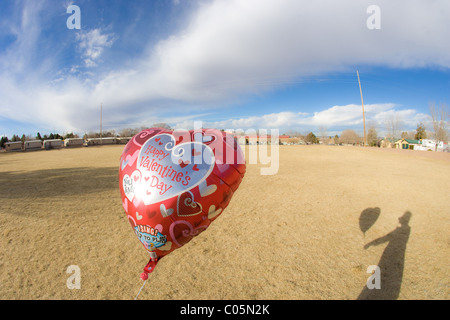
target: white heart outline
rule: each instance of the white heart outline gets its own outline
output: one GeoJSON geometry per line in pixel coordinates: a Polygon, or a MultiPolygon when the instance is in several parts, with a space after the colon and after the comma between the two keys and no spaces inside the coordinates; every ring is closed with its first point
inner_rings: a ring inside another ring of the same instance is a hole
{"type": "Polygon", "coordinates": [[[189,193],[191,196],[191,198],[186,198],[184,201],[184,205],[193,207],[192,204],[186,203],[186,200],[189,199],[194,203],[196,207],[197,205],[200,207],[200,211],[197,212],[192,214],[180,214],[180,213],[179,205],[181,193],[180,195],[177,196],[177,216],[182,217],[188,217],[192,216],[197,215],[203,212],[203,208],[201,204],[200,203],[195,201],[194,196],[191,191],[186,191],[181,194],[189,193]]]}
{"type": "MultiPolygon", "coordinates": [[[[193,141],[186,142],[176,145],[176,141],[175,137],[171,134],[165,133],[161,133],[163,134],[158,134],[154,135],[147,140],[141,145],[137,160],[136,169],[141,172],[142,176],[139,184],[141,184],[144,175],[140,168],[139,161],[141,158],[144,151],[143,147],[149,140],[157,138],[161,136],[168,136],[172,140],[164,146],[165,150],[170,151],[170,155],[173,164],[178,165],[178,163],[174,163],[172,157],[173,154],[172,151],[175,148],[181,147],[181,146],[190,144],[204,146],[210,151],[212,157],[210,167],[205,175],[198,182],[188,189],[183,190],[175,194],[164,197],[155,201],[146,201],[145,196],[141,198],[145,205],[149,205],[157,203],[175,197],[179,196],[185,192],[190,191],[196,187],[201,183],[207,179],[213,170],[215,166],[215,155],[213,151],[209,146],[204,143],[193,141]],[[173,143],[173,147],[169,149],[166,148],[169,143],[173,143]]],[[[204,163],[208,164],[207,162],[204,163]]],[[[203,152],[202,155],[203,158],[203,152]]]]}
{"type": "Polygon", "coordinates": [[[160,207],[160,212],[163,217],[167,217],[171,215],[174,211],[175,210],[171,208],[167,209],[166,208],[164,204],[161,204],[160,207]]]}
{"type": "Polygon", "coordinates": [[[205,197],[210,195],[217,191],[217,185],[215,184],[207,185],[206,180],[205,181],[201,181],[203,182],[199,184],[199,189],[201,197],[205,197]]]}
{"type": "Polygon", "coordinates": [[[219,215],[222,211],[222,208],[220,208],[216,209],[215,205],[211,205],[208,211],[208,219],[212,219],[219,215]]]}
{"type": "Polygon", "coordinates": [[[122,187],[124,191],[124,193],[127,199],[134,204],[134,200],[135,200],[137,194],[137,190],[135,189],[138,189],[141,183],[142,177],[142,173],[138,170],[134,170],[131,174],[131,175],[126,174],[123,176],[122,183],[122,187]],[[130,181],[133,188],[133,190],[131,193],[126,191],[124,187],[125,180],[129,180],[130,181]],[[134,179],[138,174],[139,178],[137,181],[134,179]]]}

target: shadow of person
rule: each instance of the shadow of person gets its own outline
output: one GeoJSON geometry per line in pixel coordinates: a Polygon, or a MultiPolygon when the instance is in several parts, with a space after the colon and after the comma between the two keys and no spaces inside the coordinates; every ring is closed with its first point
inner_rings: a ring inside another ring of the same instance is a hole
{"type": "Polygon", "coordinates": [[[400,291],[403,274],[406,247],[410,234],[410,229],[409,222],[412,215],[411,212],[407,211],[398,219],[400,224],[396,229],[384,236],[367,243],[364,247],[365,250],[371,246],[376,246],[386,242],[389,242],[382,255],[378,264],[380,272],[380,279],[381,289],[369,289],[366,284],[357,299],[360,300],[394,300],[398,298],[400,291]]]}

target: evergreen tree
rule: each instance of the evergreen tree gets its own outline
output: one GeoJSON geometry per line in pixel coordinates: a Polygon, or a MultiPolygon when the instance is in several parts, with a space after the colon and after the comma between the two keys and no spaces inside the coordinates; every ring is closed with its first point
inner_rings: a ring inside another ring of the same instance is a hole
{"type": "Polygon", "coordinates": [[[377,146],[377,140],[378,140],[377,136],[377,132],[375,127],[373,126],[372,125],[369,129],[367,137],[367,141],[368,145],[374,147],[372,146],[377,146]]]}
{"type": "Polygon", "coordinates": [[[8,142],[8,138],[6,136],[2,136],[0,140],[0,149],[5,148],[5,143],[8,142]]]}
{"type": "Polygon", "coordinates": [[[334,138],[334,142],[336,145],[339,144],[340,140],[339,142],[339,136],[336,134],[334,138]]]}
{"type": "Polygon", "coordinates": [[[307,143],[311,143],[314,144],[319,143],[319,139],[311,132],[306,136],[305,140],[307,143]]]}
{"type": "Polygon", "coordinates": [[[415,137],[416,140],[425,139],[427,138],[426,130],[424,124],[422,122],[418,124],[417,123],[417,127],[415,137]]]}

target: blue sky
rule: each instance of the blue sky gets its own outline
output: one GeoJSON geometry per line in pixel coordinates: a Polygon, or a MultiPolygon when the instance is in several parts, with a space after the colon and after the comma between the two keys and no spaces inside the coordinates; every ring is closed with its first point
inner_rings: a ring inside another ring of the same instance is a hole
{"type": "Polygon", "coordinates": [[[450,104],[450,1],[379,1],[222,0],[100,1],[2,0],[0,5],[0,135],[74,132],[81,135],[90,131],[99,131],[100,109],[103,105],[103,130],[147,126],[164,121],[177,128],[192,128],[194,121],[202,121],[204,127],[228,129],[278,129],[282,132],[291,130],[303,133],[325,131],[330,135],[338,134],[347,127],[363,134],[361,100],[356,72],[360,73],[366,116],[366,124],[375,126],[382,136],[390,119],[399,119],[403,131],[414,131],[419,121],[429,125],[429,102],[450,104]],[[70,5],[77,5],[81,11],[81,29],[67,29],[66,22],[71,15],[65,12],[70,5]],[[379,29],[369,29],[366,22],[374,17],[368,6],[376,4],[379,9],[379,29]]]}

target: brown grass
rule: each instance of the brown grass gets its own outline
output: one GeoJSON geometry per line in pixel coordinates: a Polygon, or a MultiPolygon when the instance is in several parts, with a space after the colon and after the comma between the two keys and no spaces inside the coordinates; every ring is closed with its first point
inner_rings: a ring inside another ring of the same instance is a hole
{"type": "MultiPolygon", "coordinates": [[[[182,247],[161,260],[138,298],[143,299],[354,299],[364,297],[368,265],[383,265],[382,275],[397,275],[390,283],[383,283],[375,298],[422,299],[449,299],[450,238],[449,233],[450,155],[421,152],[388,152],[372,148],[321,146],[280,146],[280,171],[274,176],[260,176],[261,165],[248,164],[245,178],[226,210],[207,230],[182,247]],[[364,245],[394,231],[405,212],[411,212],[410,232],[392,233],[388,241],[365,249],[364,245]],[[380,216],[364,234],[360,229],[360,213],[369,208],[379,208],[380,216]]],[[[33,152],[0,154],[0,223],[1,227],[0,276],[0,299],[134,299],[141,286],[140,273],[148,260],[148,255],[135,236],[123,211],[118,186],[118,167],[123,145],[33,152]],[[68,290],[66,269],[71,264],[81,268],[81,289],[68,290]]]]}

